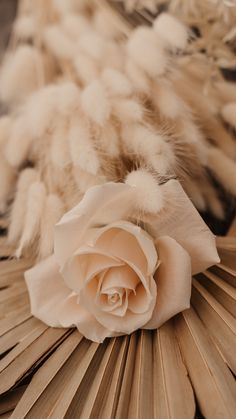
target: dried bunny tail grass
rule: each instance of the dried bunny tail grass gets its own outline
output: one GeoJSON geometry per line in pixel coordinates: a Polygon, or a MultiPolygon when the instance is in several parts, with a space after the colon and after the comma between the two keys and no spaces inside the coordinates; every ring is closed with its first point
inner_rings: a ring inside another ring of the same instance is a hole
{"type": "Polygon", "coordinates": [[[54,239],[54,229],[55,225],[60,219],[64,213],[65,209],[62,200],[56,194],[51,194],[46,197],[44,210],[41,218],[40,229],[39,252],[39,258],[41,259],[45,258],[50,255],[53,251],[54,239]]]}
{"type": "Polygon", "coordinates": [[[80,88],[72,81],[64,81],[57,85],[57,94],[56,101],[57,111],[64,116],[71,117],[72,114],[78,110],[80,101],[80,88]]]}
{"type": "Polygon", "coordinates": [[[149,77],[154,78],[161,76],[165,73],[168,65],[168,56],[165,50],[164,50],[162,42],[158,39],[158,35],[150,28],[143,27],[139,27],[132,32],[127,42],[127,52],[129,57],[133,60],[135,64],[145,72],[149,77]]]}
{"type": "Polygon", "coordinates": [[[236,88],[235,83],[227,81],[227,82],[220,80],[214,84],[215,89],[222,104],[222,102],[225,104],[229,103],[236,102],[236,88]]]}
{"type": "Polygon", "coordinates": [[[57,12],[63,16],[68,13],[80,12],[81,11],[83,12],[88,7],[91,0],[53,0],[53,2],[52,3],[57,12]]]}
{"type": "Polygon", "coordinates": [[[15,21],[13,29],[13,33],[16,38],[21,41],[26,41],[30,40],[34,38],[36,34],[36,27],[37,23],[34,17],[30,15],[22,15],[24,16],[19,16],[17,20],[15,21]]]}
{"type": "Polygon", "coordinates": [[[29,131],[33,138],[39,138],[43,136],[46,131],[51,125],[55,115],[58,97],[57,94],[58,90],[56,85],[49,85],[30,95],[21,111],[22,116],[24,116],[27,121],[29,131]]]}
{"type": "Polygon", "coordinates": [[[190,108],[191,108],[196,120],[200,126],[206,138],[211,140],[226,154],[231,157],[236,157],[236,153],[234,140],[221,123],[217,118],[218,110],[215,103],[208,97],[203,95],[201,89],[193,83],[192,84],[186,76],[175,80],[175,87],[178,93],[187,103],[190,108]]]}
{"type": "Polygon", "coordinates": [[[61,118],[63,116],[68,117],[78,109],[80,100],[80,89],[72,82],[62,82],[59,84],[51,84],[34,93],[29,97],[21,111],[21,115],[26,119],[29,132],[32,138],[42,138],[46,131],[52,130],[55,124],[55,117],[61,118]]]}
{"type": "Polygon", "coordinates": [[[177,143],[176,154],[179,154],[180,161],[182,160],[188,168],[187,160],[190,159],[190,175],[192,169],[194,173],[194,167],[191,168],[191,164],[195,161],[195,166],[198,165],[200,169],[202,166],[206,166],[207,161],[206,152],[207,142],[201,130],[191,117],[191,115],[188,117],[184,117],[179,121],[180,133],[180,139],[177,143]],[[191,162],[191,158],[193,159],[191,162]]]}
{"type": "Polygon", "coordinates": [[[5,115],[0,117],[0,148],[6,147],[5,146],[9,138],[12,124],[12,118],[7,115],[5,115]]]}
{"type": "Polygon", "coordinates": [[[93,30],[91,30],[81,35],[78,40],[78,45],[81,50],[95,60],[100,61],[105,57],[106,46],[106,42],[105,41],[100,34],[93,30]]]}
{"type": "Polygon", "coordinates": [[[127,59],[125,65],[125,70],[128,77],[132,82],[133,85],[138,93],[146,94],[148,96],[151,92],[151,83],[149,78],[145,72],[145,71],[140,68],[132,59],[128,58],[127,59]]]}
{"type": "Polygon", "coordinates": [[[80,51],[79,50],[73,62],[73,66],[81,84],[86,85],[92,82],[97,78],[99,77],[100,70],[95,60],[80,51]]]}
{"type": "Polygon", "coordinates": [[[164,81],[160,83],[153,83],[152,88],[152,99],[153,103],[163,117],[173,120],[179,118],[183,118],[186,120],[191,113],[188,107],[181,97],[181,96],[176,93],[172,82],[164,81]]]}
{"type": "Polygon", "coordinates": [[[208,182],[206,182],[203,178],[202,183],[200,180],[199,184],[204,195],[205,199],[207,203],[207,209],[217,218],[221,220],[223,220],[225,215],[223,204],[217,194],[217,190],[208,182]]]}
{"type": "Polygon", "coordinates": [[[32,138],[28,131],[27,120],[23,117],[19,117],[13,122],[9,136],[9,139],[6,145],[4,152],[6,158],[10,165],[17,168],[28,158],[29,154],[30,147],[32,142],[32,138]]]}
{"type": "Polygon", "coordinates": [[[91,25],[89,21],[85,16],[76,14],[74,13],[68,13],[64,15],[63,14],[63,18],[61,22],[61,25],[65,31],[68,36],[73,40],[78,39],[81,35],[82,34],[91,30],[91,25]]]}
{"type": "Polygon", "coordinates": [[[15,181],[16,174],[14,170],[9,164],[4,157],[0,151],[0,213],[4,213],[6,211],[8,202],[10,199],[12,195],[14,189],[15,181]]]}
{"type": "Polygon", "coordinates": [[[173,16],[167,13],[161,13],[154,22],[154,30],[164,43],[167,47],[175,51],[184,49],[187,45],[188,39],[188,31],[186,27],[177,19],[173,16]]]}
{"type": "MultiPolygon", "coordinates": [[[[157,5],[159,2],[159,0],[123,0],[124,5],[127,12],[129,13],[133,11],[136,8],[140,9],[141,8],[146,8],[151,12],[156,13],[157,9],[157,5]]],[[[115,1],[119,1],[121,0],[117,0],[115,1]]]]}
{"type": "Polygon", "coordinates": [[[130,155],[135,156],[142,160],[143,158],[147,165],[151,165],[158,173],[163,174],[170,173],[170,172],[174,173],[176,163],[172,148],[168,142],[159,134],[150,129],[145,126],[138,124],[128,124],[122,127],[122,138],[124,149],[128,156],[130,155]]]}
{"type": "Polygon", "coordinates": [[[103,85],[99,80],[95,80],[86,87],[81,94],[81,105],[84,112],[91,120],[99,125],[103,126],[108,119],[110,115],[111,108],[109,99],[106,90],[103,85]]]}
{"type": "Polygon", "coordinates": [[[101,65],[104,69],[104,67],[111,67],[120,71],[123,71],[124,57],[124,49],[123,45],[119,44],[114,43],[116,42],[110,41],[106,41],[106,48],[105,55],[103,58],[103,62],[102,60],[101,65]]]}
{"type": "Polygon", "coordinates": [[[130,96],[133,92],[133,88],[131,83],[127,77],[121,72],[115,69],[111,68],[105,68],[101,76],[104,85],[109,92],[110,95],[125,97],[130,96]]]}
{"type": "Polygon", "coordinates": [[[190,198],[197,209],[202,212],[210,211],[216,218],[220,219],[224,219],[224,209],[222,204],[217,194],[217,192],[211,184],[209,179],[208,179],[206,174],[203,174],[197,178],[191,178],[190,176],[186,176],[183,181],[182,185],[189,198],[190,198]]]}
{"type": "Polygon", "coordinates": [[[221,113],[222,117],[224,120],[226,122],[234,128],[236,128],[236,102],[232,102],[234,103],[229,103],[223,106],[221,113]]]}
{"type": "Polygon", "coordinates": [[[22,255],[23,249],[32,244],[40,232],[40,225],[43,214],[45,204],[46,192],[45,185],[41,182],[35,182],[30,185],[27,193],[26,208],[24,220],[24,224],[22,234],[20,238],[19,245],[15,253],[16,257],[20,257],[22,255]]]}
{"type": "Polygon", "coordinates": [[[4,150],[6,146],[10,133],[12,123],[11,118],[7,116],[0,117],[0,213],[4,213],[7,209],[8,203],[12,196],[14,190],[15,180],[16,174],[14,168],[11,167],[4,154],[4,150]]]}
{"type": "Polygon", "coordinates": [[[68,136],[69,140],[69,144],[70,152],[71,159],[74,165],[77,166],[84,171],[89,173],[93,175],[97,175],[100,165],[99,158],[91,140],[91,133],[89,125],[83,118],[77,118],[79,119],[74,119],[71,123],[68,136]]]}
{"type": "Polygon", "coordinates": [[[107,179],[104,175],[94,175],[75,166],[73,169],[73,172],[76,183],[81,193],[85,193],[90,187],[104,183],[108,180],[107,179]]]}
{"type": "Polygon", "coordinates": [[[189,177],[185,177],[183,182],[182,185],[185,191],[190,199],[196,207],[198,210],[203,212],[206,211],[207,207],[207,203],[203,193],[200,186],[198,182],[193,179],[189,177]]]}
{"type": "Polygon", "coordinates": [[[49,137],[50,137],[48,141],[50,143],[49,148],[50,148],[49,152],[49,156],[52,163],[55,167],[62,169],[66,167],[71,161],[69,150],[68,138],[69,132],[68,125],[62,118],[56,125],[52,133],[49,137]]]}
{"type": "Polygon", "coordinates": [[[21,172],[17,184],[15,197],[13,203],[11,210],[10,217],[10,222],[9,226],[8,239],[9,243],[16,243],[18,240],[23,230],[25,215],[26,205],[26,201],[28,190],[31,184],[35,181],[37,177],[37,173],[34,169],[28,168],[21,172]]]}
{"type": "Polygon", "coordinates": [[[71,39],[60,26],[55,24],[56,25],[47,26],[44,31],[43,36],[43,40],[47,49],[56,59],[60,61],[60,60],[65,61],[72,60],[75,55],[77,51],[76,42],[71,39]]]}
{"type": "Polygon", "coordinates": [[[227,156],[222,153],[222,151],[214,147],[210,147],[207,152],[208,166],[214,175],[224,187],[228,191],[236,197],[236,181],[235,183],[236,175],[236,163],[231,159],[227,156]]]}
{"type": "Polygon", "coordinates": [[[28,95],[42,85],[44,70],[44,60],[42,54],[34,47],[26,45],[21,45],[13,52],[9,52],[4,61],[1,69],[0,78],[0,96],[2,101],[15,106],[15,105],[23,100],[28,95]]]}
{"type": "Polygon", "coordinates": [[[99,9],[94,13],[93,20],[93,24],[96,30],[103,36],[109,39],[115,39],[120,36],[120,29],[119,24],[116,25],[113,19],[110,18],[110,12],[105,9],[99,9]]]}
{"type": "Polygon", "coordinates": [[[124,124],[126,123],[130,123],[141,122],[143,119],[144,115],[143,111],[143,107],[137,100],[131,99],[117,99],[117,98],[113,101],[112,106],[112,112],[114,116],[124,124]]]}
{"type": "Polygon", "coordinates": [[[134,187],[133,193],[133,197],[135,208],[140,211],[146,213],[150,213],[155,214],[163,208],[164,202],[163,194],[161,188],[158,184],[156,179],[148,171],[141,169],[139,170],[133,171],[128,174],[124,182],[134,187]]]}
{"type": "Polygon", "coordinates": [[[121,150],[119,138],[119,132],[116,128],[113,122],[114,121],[108,121],[101,129],[99,134],[98,135],[98,139],[99,147],[101,147],[102,151],[112,158],[117,158],[120,156],[121,150]]]}

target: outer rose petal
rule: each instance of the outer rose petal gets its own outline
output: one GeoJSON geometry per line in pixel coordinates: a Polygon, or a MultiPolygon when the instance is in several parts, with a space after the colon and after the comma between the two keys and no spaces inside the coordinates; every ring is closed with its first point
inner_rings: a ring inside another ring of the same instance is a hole
{"type": "Polygon", "coordinates": [[[161,237],[157,242],[157,246],[159,257],[161,262],[158,268],[155,276],[157,287],[157,294],[156,303],[151,320],[143,327],[146,329],[152,329],[157,328],[177,313],[189,308],[190,304],[191,288],[191,261],[189,255],[175,240],[169,237],[161,237]]]}
{"type": "Polygon", "coordinates": [[[121,220],[114,223],[110,224],[103,228],[94,229],[94,235],[92,230],[90,230],[90,238],[91,245],[108,251],[109,254],[122,260],[129,260],[138,267],[142,271],[144,275],[152,275],[155,269],[157,262],[157,254],[153,240],[150,235],[138,226],[126,221],[121,220]]]}
{"type": "Polygon", "coordinates": [[[85,336],[86,338],[99,343],[103,342],[106,337],[113,337],[120,336],[121,334],[110,331],[102,326],[90,313],[87,313],[81,321],[81,322],[76,325],[81,334],[85,336]]]}
{"type": "Polygon", "coordinates": [[[86,282],[99,273],[103,271],[108,268],[119,266],[123,266],[123,263],[107,254],[103,251],[100,251],[95,248],[84,246],[79,249],[65,264],[61,271],[63,277],[65,282],[73,291],[78,292],[84,287],[86,282]]]}
{"type": "Polygon", "coordinates": [[[192,268],[192,275],[203,271],[212,265],[220,262],[220,260],[216,248],[215,237],[208,228],[195,208],[183,190],[179,182],[175,180],[169,180],[163,187],[165,191],[170,197],[174,195],[178,197],[178,207],[177,205],[173,207],[173,212],[164,212],[158,217],[152,219],[149,226],[149,229],[153,237],[169,236],[176,240],[189,254],[191,258],[192,268]]]}
{"type": "Polygon", "coordinates": [[[60,324],[63,327],[69,327],[76,326],[81,334],[87,338],[95,342],[102,342],[107,337],[113,336],[112,332],[104,327],[96,320],[94,316],[78,304],[78,295],[69,295],[62,305],[62,310],[59,316],[60,324]]]}
{"type": "Polygon", "coordinates": [[[66,287],[59,271],[59,267],[53,255],[24,273],[29,292],[31,305],[31,311],[33,315],[41,320],[48,325],[54,327],[71,327],[76,326],[81,333],[87,338],[97,342],[102,342],[106,337],[115,336],[117,335],[102,326],[94,317],[78,304],[78,296],[72,293],[70,289],[66,287]]]}
{"type": "Polygon", "coordinates": [[[134,188],[129,185],[121,183],[114,183],[110,182],[105,184],[92,187],[88,189],[80,203],[71,210],[65,214],[55,228],[55,234],[54,249],[56,258],[61,268],[67,260],[84,242],[84,235],[89,228],[103,224],[108,224],[123,218],[131,212],[132,205],[131,192],[134,188]]]}
{"type": "Polygon", "coordinates": [[[71,294],[71,290],[66,286],[59,272],[59,267],[53,255],[33,267],[29,270],[25,272],[25,277],[30,297],[31,309],[32,314],[50,326],[55,327],[61,327],[61,324],[58,317],[63,316],[62,307],[67,297],[71,294]]]}

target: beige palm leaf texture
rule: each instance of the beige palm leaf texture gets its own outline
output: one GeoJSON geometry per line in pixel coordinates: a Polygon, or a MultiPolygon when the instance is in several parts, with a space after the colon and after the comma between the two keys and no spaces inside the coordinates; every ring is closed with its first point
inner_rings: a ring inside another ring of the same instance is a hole
{"type": "MultiPolygon", "coordinates": [[[[102,344],[87,341],[77,330],[51,328],[31,316],[28,295],[23,273],[32,265],[32,260],[24,256],[19,259],[14,258],[15,247],[7,240],[9,217],[0,218],[0,411],[0,418],[29,419],[63,418],[104,419],[190,419],[194,418],[221,419],[233,419],[236,414],[236,321],[236,221],[233,217],[232,200],[227,194],[226,222],[218,221],[211,215],[206,219],[211,227],[220,234],[217,238],[217,246],[221,260],[219,264],[193,278],[191,308],[171,319],[158,330],[148,331],[138,331],[129,336],[108,339],[102,344]]],[[[119,0],[110,2],[98,1],[117,21],[124,33],[128,33],[131,27],[152,21],[157,8],[168,2],[142,0],[126,2],[126,9],[119,0]]],[[[233,77],[233,66],[229,67],[229,62],[234,64],[235,56],[218,42],[219,47],[208,43],[210,35],[205,20],[200,28],[204,36],[196,41],[198,50],[205,49],[206,44],[215,46],[207,52],[212,60],[211,70],[215,72],[221,99],[224,103],[229,101],[236,102],[235,86],[225,92],[225,102],[222,98],[222,81],[218,79],[218,65],[229,70],[227,76],[233,77]]],[[[202,124],[204,134],[209,130],[220,149],[230,156],[235,144],[233,127],[227,125],[230,121],[222,121],[222,115],[214,119],[209,110],[199,107],[196,95],[193,99],[197,117],[202,124]]],[[[213,191],[209,199],[209,188],[206,193],[208,210],[219,216],[220,210],[213,191]]],[[[188,66],[190,78],[186,77],[195,92],[202,83],[203,75],[195,79],[193,67],[188,66]]],[[[171,0],[172,12],[178,10],[185,17],[185,1],[171,0]]],[[[214,6],[228,23],[228,12],[218,0],[214,6]]],[[[191,0],[192,10],[191,26],[200,23],[195,13],[196,1],[191,0]]],[[[235,195],[235,184],[232,178],[229,192],[235,195]]],[[[195,51],[190,51],[198,63],[199,58],[195,51]]],[[[204,87],[212,91],[210,82],[204,87]]],[[[220,195],[224,200],[225,195],[220,188],[220,195]]],[[[219,183],[227,184],[220,176],[219,183]]],[[[231,33],[229,43],[236,36],[231,33]]],[[[205,68],[200,56],[203,73],[205,68]]],[[[191,183],[190,191],[196,191],[191,183]]],[[[216,191],[220,186],[216,182],[216,191]]]]}
{"type": "Polygon", "coordinates": [[[0,270],[0,346],[1,350],[0,373],[0,418],[85,418],[177,418],[233,418],[236,410],[236,387],[234,377],[236,370],[236,326],[235,322],[236,308],[236,226],[234,222],[227,236],[218,238],[218,248],[221,259],[221,263],[193,279],[192,301],[191,308],[178,315],[156,331],[139,331],[129,336],[108,339],[102,344],[93,343],[82,337],[76,329],[52,329],[31,316],[26,286],[24,280],[24,270],[30,266],[30,260],[12,260],[7,258],[12,251],[2,236],[0,251],[1,255],[0,270]]]}

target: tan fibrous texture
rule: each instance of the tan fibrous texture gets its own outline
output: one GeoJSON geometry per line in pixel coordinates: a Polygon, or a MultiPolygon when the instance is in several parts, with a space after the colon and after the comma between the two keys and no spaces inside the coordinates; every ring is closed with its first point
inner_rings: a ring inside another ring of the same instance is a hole
{"type": "MultiPolygon", "coordinates": [[[[210,170],[230,193],[236,194],[235,188],[228,178],[235,172],[235,161],[236,155],[234,139],[223,123],[223,119],[234,127],[236,88],[228,86],[219,73],[206,85],[204,76],[209,73],[209,65],[194,53],[187,21],[192,12],[184,10],[184,22],[180,22],[174,15],[174,1],[170,9],[173,14],[165,13],[158,16],[151,27],[141,26],[135,29],[126,28],[108,8],[102,6],[103,2],[73,0],[41,0],[34,4],[27,0],[21,0],[8,51],[2,63],[0,73],[0,98],[8,110],[8,115],[0,118],[0,144],[1,176],[0,211],[5,211],[11,198],[9,240],[16,244],[18,257],[31,246],[40,258],[47,257],[53,250],[53,227],[63,213],[79,202],[89,187],[109,181],[134,183],[138,189],[135,214],[139,214],[139,222],[171,203],[171,199],[166,202],[163,198],[162,185],[169,179],[177,177],[198,209],[203,211],[209,210],[219,218],[223,218],[224,212],[206,169],[210,170]],[[228,171],[219,177],[218,172],[222,166],[223,161],[230,162],[228,171]]],[[[173,201],[179,200],[173,190],[173,201]]]]}

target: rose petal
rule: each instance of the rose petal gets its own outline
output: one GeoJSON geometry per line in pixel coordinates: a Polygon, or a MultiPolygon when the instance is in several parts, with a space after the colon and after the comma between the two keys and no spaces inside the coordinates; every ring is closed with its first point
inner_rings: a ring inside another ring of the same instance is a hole
{"type": "Polygon", "coordinates": [[[111,313],[107,313],[94,303],[96,296],[95,292],[93,287],[87,286],[86,288],[82,289],[80,295],[81,295],[80,302],[88,311],[92,313],[99,323],[114,333],[124,334],[128,333],[129,334],[146,324],[150,319],[152,315],[155,304],[156,298],[156,284],[154,280],[149,281],[149,290],[148,288],[149,297],[148,306],[145,312],[138,315],[133,313],[129,310],[128,308],[124,317],[117,316],[111,313]]]}
{"type": "Polygon", "coordinates": [[[84,315],[76,326],[81,334],[85,336],[86,338],[95,342],[102,343],[106,337],[112,337],[119,336],[119,334],[111,331],[106,328],[99,323],[93,315],[84,310],[84,315]]]}
{"type": "Polygon", "coordinates": [[[136,290],[135,289],[137,285],[140,281],[138,276],[137,275],[130,267],[126,265],[127,266],[122,266],[109,269],[106,274],[103,278],[103,282],[102,282],[100,291],[101,293],[105,293],[111,289],[118,287],[126,289],[136,290]]]}
{"type": "Polygon", "coordinates": [[[129,260],[136,264],[139,269],[143,271],[144,274],[153,274],[157,263],[157,255],[153,240],[147,233],[138,226],[126,221],[119,221],[99,229],[94,229],[94,234],[91,234],[91,244],[104,250],[109,251],[110,254],[118,258],[129,260]]]}
{"type": "Polygon", "coordinates": [[[29,270],[25,272],[25,278],[29,292],[32,314],[50,326],[55,327],[62,327],[59,318],[64,315],[61,310],[65,300],[71,294],[71,290],[66,286],[59,272],[59,267],[53,255],[33,267],[29,270]]]}
{"type": "Polygon", "coordinates": [[[151,320],[145,325],[144,329],[150,329],[157,328],[174,315],[190,307],[191,285],[191,261],[187,252],[173,239],[169,237],[161,237],[157,242],[157,247],[159,256],[161,263],[157,270],[155,277],[157,288],[157,294],[156,303],[151,320]]]}
{"type": "Polygon", "coordinates": [[[191,258],[192,268],[192,273],[195,274],[205,270],[212,265],[220,262],[220,260],[216,248],[215,237],[208,228],[195,208],[183,190],[179,182],[175,180],[170,180],[163,186],[166,196],[169,196],[170,202],[170,208],[173,204],[172,210],[163,212],[160,216],[155,219],[152,219],[149,225],[149,229],[153,237],[169,236],[176,240],[189,254],[191,258]],[[176,206],[171,201],[171,197],[178,201],[176,206]]]}
{"type": "Polygon", "coordinates": [[[118,308],[122,306],[123,302],[123,289],[122,292],[118,289],[116,289],[113,291],[118,293],[116,294],[119,294],[119,299],[113,304],[109,304],[108,300],[109,294],[99,294],[97,298],[96,299],[97,304],[101,306],[99,307],[102,307],[102,310],[107,312],[111,312],[118,308]]]}
{"type": "Polygon", "coordinates": [[[33,267],[33,268],[25,272],[25,278],[29,292],[31,305],[31,310],[33,315],[41,320],[48,325],[54,327],[68,327],[77,326],[78,330],[86,337],[96,342],[102,342],[106,337],[117,336],[105,328],[89,313],[77,302],[78,296],[73,293],[65,285],[59,272],[59,268],[54,256],[51,256],[33,267]]]}
{"type": "Polygon", "coordinates": [[[124,298],[123,304],[119,307],[114,308],[112,312],[112,314],[118,316],[122,317],[126,314],[128,307],[128,302],[129,304],[128,297],[128,291],[126,290],[124,294],[123,300],[124,298]]]}
{"type": "MultiPolygon", "coordinates": [[[[135,294],[131,293],[129,297],[129,308],[132,312],[137,314],[144,313],[149,305],[150,297],[143,286],[144,285],[140,283],[137,288],[135,294]]],[[[155,279],[151,278],[150,282],[153,283],[155,279]]]]}
{"type": "Polygon", "coordinates": [[[65,264],[61,270],[61,273],[65,281],[69,288],[70,288],[78,293],[85,284],[95,276],[106,269],[112,267],[122,266],[124,264],[118,260],[110,256],[104,252],[87,246],[88,247],[81,247],[65,264]]]}
{"type": "Polygon", "coordinates": [[[68,296],[62,305],[61,309],[62,309],[60,317],[60,323],[62,327],[69,327],[76,326],[81,334],[87,338],[95,342],[103,342],[104,339],[111,336],[111,332],[98,323],[94,316],[93,316],[86,310],[80,305],[78,303],[78,297],[76,294],[72,294],[68,296]]]}
{"type": "Polygon", "coordinates": [[[78,303],[78,295],[73,292],[71,292],[65,299],[62,303],[59,315],[59,322],[62,328],[63,327],[73,327],[77,325],[81,320],[87,314],[83,307],[79,304],[78,303]]]}
{"type": "Polygon", "coordinates": [[[54,249],[56,258],[60,266],[62,267],[66,261],[84,242],[83,238],[88,228],[104,224],[108,224],[124,217],[129,214],[132,207],[132,203],[131,192],[134,188],[129,185],[121,183],[115,183],[111,182],[105,184],[92,187],[88,189],[80,203],[71,210],[65,214],[55,228],[55,234],[54,249]]]}

